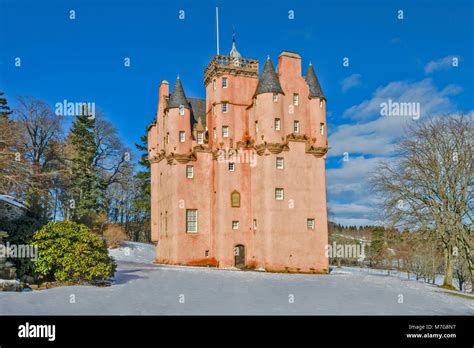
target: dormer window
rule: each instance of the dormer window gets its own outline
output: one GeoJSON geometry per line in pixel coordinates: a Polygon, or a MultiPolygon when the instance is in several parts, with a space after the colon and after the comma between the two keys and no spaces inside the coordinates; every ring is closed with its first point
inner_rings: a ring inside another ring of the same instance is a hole
{"type": "Polygon", "coordinates": [[[180,105],[179,108],[179,113],[182,117],[184,114],[185,110],[184,105],[180,105]]]}
{"type": "Polygon", "coordinates": [[[293,93],[293,104],[294,106],[298,106],[299,104],[299,94],[295,93],[294,95],[293,93]]]}
{"type": "Polygon", "coordinates": [[[275,93],[273,95],[273,102],[278,102],[278,95],[279,94],[275,93]]]}
{"type": "Polygon", "coordinates": [[[227,113],[228,111],[228,104],[227,102],[223,102],[222,105],[222,111],[223,113],[227,113]]]}
{"type": "Polygon", "coordinates": [[[228,86],[228,81],[227,77],[223,77],[222,80],[222,88],[227,88],[228,86]]]}
{"type": "Polygon", "coordinates": [[[200,131],[198,131],[197,134],[197,144],[203,144],[204,134],[204,132],[200,131]]]}

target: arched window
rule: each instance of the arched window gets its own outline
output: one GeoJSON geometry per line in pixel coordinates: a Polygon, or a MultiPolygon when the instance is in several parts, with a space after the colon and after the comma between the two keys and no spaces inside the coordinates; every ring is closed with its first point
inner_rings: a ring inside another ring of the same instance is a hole
{"type": "Polygon", "coordinates": [[[240,207],[240,193],[237,191],[233,191],[231,194],[231,207],[240,207]]]}

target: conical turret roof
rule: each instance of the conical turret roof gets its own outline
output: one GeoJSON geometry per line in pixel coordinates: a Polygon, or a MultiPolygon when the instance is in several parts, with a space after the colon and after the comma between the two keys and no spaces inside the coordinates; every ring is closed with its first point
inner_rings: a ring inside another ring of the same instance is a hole
{"type": "Polygon", "coordinates": [[[178,108],[182,105],[186,108],[190,108],[181,83],[179,77],[178,77],[176,81],[172,92],[169,98],[168,104],[168,108],[178,108]]]}
{"type": "Polygon", "coordinates": [[[311,63],[308,68],[307,73],[305,79],[307,84],[309,88],[309,97],[311,98],[316,97],[325,99],[325,97],[322,90],[319,82],[316,75],[313,67],[311,63]]]}
{"type": "Polygon", "coordinates": [[[279,93],[284,94],[280,84],[278,76],[274,69],[273,65],[270,59],[268,58],[263,69],[261,77],[258,83],[256,91],[256,95],[264,93],[279,93]]]}

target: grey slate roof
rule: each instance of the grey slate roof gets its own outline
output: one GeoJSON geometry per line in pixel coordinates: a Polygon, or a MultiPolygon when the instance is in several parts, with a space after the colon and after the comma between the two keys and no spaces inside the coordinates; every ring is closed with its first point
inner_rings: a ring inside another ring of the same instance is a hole
{"type": "Polygon", "coordinates": [[[169,98],[168,104],[167,108],[178,108],[182,105],[186,108],[190,109],[190,107],[185,95],[184,90],[180,81],[179,76],[176,81],[172,92],[169,98]]]}
{"type": "Polygon", "coordinates": [[[322,90],[319,82],[316,75],[313,67],[312,64],[310,64],[305,78],[306,82],[309,87],[309,97],[311,98],[316,97],[326,99],[322,90]]]}
{"type": "Polygon", "coordinates": [[[198,122],[199,117],[201,117],[201,121],[204,127],[206,126],[206,101],[205,99],[193,98],[187,98],[191,107],[191,129],[193,129],[193,125],[198,122]]]}
{"type": "Polygon", "coordinates": [[[279,93],[284,94],[280,84],[278,76],[274,69],[274,68],[270,59],[267,60],[263,69],[262,74],[259,80],[255,94],[256,95],[264,93],[279,93]]]}

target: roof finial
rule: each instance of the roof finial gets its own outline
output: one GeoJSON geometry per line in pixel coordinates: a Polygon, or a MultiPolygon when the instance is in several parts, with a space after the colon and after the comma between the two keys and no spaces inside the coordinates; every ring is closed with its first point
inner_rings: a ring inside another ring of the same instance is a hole
{"type": "Polygon", "coordinates": [[[310,60],[309,65],[312,66],[312,62],[310,60]]]}
{"type": "Polygon", "coordinates": [[[181,79],[180,78],[179,74],[177,74],[177,80],[181,79]]]}
{"type": "Polygon", "coordinates": [[[270,60],[270,55],[267,55],[267,60],[270,60]]]}

